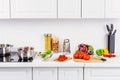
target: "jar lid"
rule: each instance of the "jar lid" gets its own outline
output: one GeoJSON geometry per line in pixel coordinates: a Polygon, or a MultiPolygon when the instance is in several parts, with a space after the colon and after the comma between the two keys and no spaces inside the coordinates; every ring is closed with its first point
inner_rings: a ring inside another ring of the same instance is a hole
{"type": "Polygon", "coordinates": [[[44,34],[45,37],[48,37],[46,36],[50,37],[53,35],[51,34],[44,34]]]}
{"type": "Polygon", "coordinates": [[[5,44],[0,44],[0,48],[1,48],[5,47],[5,44]]]}

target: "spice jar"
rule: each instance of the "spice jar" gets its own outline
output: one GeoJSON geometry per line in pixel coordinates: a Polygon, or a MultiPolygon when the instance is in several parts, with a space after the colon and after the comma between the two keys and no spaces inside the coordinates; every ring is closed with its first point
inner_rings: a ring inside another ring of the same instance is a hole
{"type": "Polygon", "coordinates": [[[44,34],[45,40],[45,50],[51,50],[52,44],[52,34],[44,34]]]}
{"type": "Polygon", "coordinates": [[[28,62],[28,55],[29,47],[24,47],[23,52],[23,62],[28,62]]]}
{"type": "Polygon", "coordinates": [[[56,37],[52,38],[52,51],[58,53],[59,51],[59,42],[58,38],[54,38],[56,37]]]}

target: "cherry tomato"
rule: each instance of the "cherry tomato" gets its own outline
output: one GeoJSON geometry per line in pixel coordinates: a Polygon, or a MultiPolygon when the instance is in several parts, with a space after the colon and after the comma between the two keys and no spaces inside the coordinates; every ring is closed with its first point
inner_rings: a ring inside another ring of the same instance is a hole
{"type": "Polygon", "coordinates": [[[89,60],[90,59],[90,55],[86,55],[82,58],[85,60],[89,60]]]}
{"type": "Polygon", "coordinates": [[[83,59],[84,55],[85,54],[79,54],[79,59],[83,59]]]}
{"type": "Polygon", "coordinates": [[[64,61],[69,57],[67,57],[64,55],[60,55],[57,60],[60,61],[64,61]]]}
{"type": "Polygon", "coordinates": [[[76,53],[72,56],[76,59],[79,58],[79,53],[76,53]]]}

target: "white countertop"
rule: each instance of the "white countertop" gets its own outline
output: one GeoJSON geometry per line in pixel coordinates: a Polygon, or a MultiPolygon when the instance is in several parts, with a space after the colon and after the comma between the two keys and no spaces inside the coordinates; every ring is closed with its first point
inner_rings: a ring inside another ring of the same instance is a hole
{"type": "MultiPolygon", "coordinates": [[[[72,60],[71,60],[64,62],[58,62],[52,61],[57,57],[59,57],[57,56],[61,54],[54,54],[54,56],[51,56],[53,57],[48,60],[50,61],[43,61],[40,57],[36,56],[36,58],[32,61],[34,62],[2,62],[0,63],[0,67],[83,67],[84,65],[84,63],[79,63],[75,62],[72,60]]],[[[67,55],[70,56],[72,55],[67,55]]]]}
{"type": "Polygon", "coordinates": [[[84,67],[120,67],[120,55],[116,56],[118,57],[112,58],[107,58],[106,57],[107,61],[100,63],[85,63],[84,67]]]}
{"type": "MultiPolygon", "coordinates": [[[[75,62],[72,60],[71,60],[64,62],[56,62],[52,60],[54,60],[56,56],[59,56],[57,55],[53,56],[49,61],[44,61],[40,59],[42,58],[38,57],[36,57],[33,62],[2,62],[0,63],[0,67],[120,67],[120,56],[118,56],[115,58],[109,58],[111,59],[107,58],[107,61],[102,63],[87,63],[75,62]]],[[[68,56],[70,56],[69,54],[68,56]]]]}

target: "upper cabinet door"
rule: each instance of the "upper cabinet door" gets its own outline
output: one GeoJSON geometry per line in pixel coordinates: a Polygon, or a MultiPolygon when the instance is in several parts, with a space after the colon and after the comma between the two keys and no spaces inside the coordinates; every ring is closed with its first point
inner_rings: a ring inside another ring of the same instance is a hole
{"type": "Polygon", "coordinates": [[[120,18],[120,0],[106,0],[106,8],[105,6],[106,12],[105,17],[108,18],[120,18]]]}
{"type": "Polygon", "coordinates": [[[57,16],[57,0],[11,0],[11,17],[14,18],[56,18],[57,16]]]}
{"type": "Polygon", "coordinates": [[[58,18],[81,18],[81,0],[58,0],[58,18]]]}
{"type": "Polygon", "coordinates": [[[9,12],[9,0],[0,0],[0,18],[9,18],[10,17],[9,12]]]}
{"type": "Polygon", "coordinates": [[[82,0],[82,18],[104,18],[104,15],[105,11],[104,13],[105,8],[104,10],[105,5],[104,7],[105,1],[106,0],[82,0]]]}

